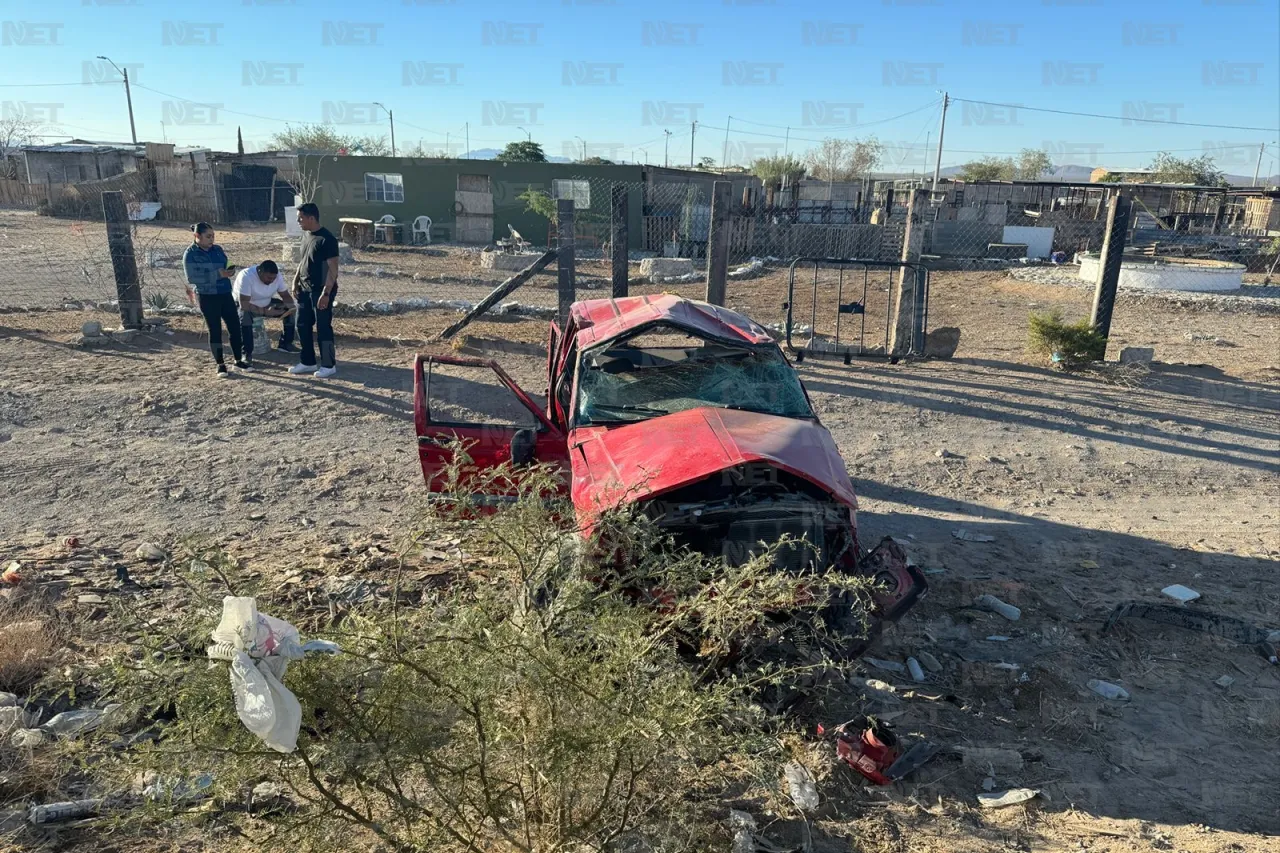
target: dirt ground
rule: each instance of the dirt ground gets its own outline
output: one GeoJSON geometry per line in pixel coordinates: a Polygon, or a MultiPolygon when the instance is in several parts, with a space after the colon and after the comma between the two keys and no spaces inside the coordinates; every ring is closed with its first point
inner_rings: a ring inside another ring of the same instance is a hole
{"type": "MultiPolygon", "coordinates": [[[[1025,353],[1026,312],[1058,305],[1075,317],[1088,311],[1087,291],[1013,281],[1002,273],[936,273],[933,283],[930,327],[960,329],[955,358],[907,363],[806,361],[798,371],[855,478],[863,543],[891,535],[904,541],[932,584],[931,595],[869,653],[891,661],[928,651],[943,667],[914,693],[904,676],[867,667],[867,675],[898,686],[891,696],[849,696],[847,719],[869,706],[903,733],[954,746],[1002,747],[1022,753],[1021,768],[978,768],[943,758],[891,789],[864,788],[855,773],[830,761],[818,784],[830,804],[815,825],[814,849],[874,851],[1147,851],[1262,853],[1280,849],[1280,672],[1253,649],[1203,634],[1128,619],[1106,635],[1101,624],[1119,601],[1161,601],[1160,588],[1179,582],[1203,594],[1192,606],[1280,629],[1280,417],[1280,315],[1266,309],[1228,312],[1124,293],[1117,304],[1112,345],[1154,346],[1158,364],[1125,384],[1068,376],[1031,363],[1025,353]],[[1032,805],[983,812],[974,799],[988,777],[995,790],[1026,785],[1044,792],[1032,805]],[[985,592],[1023,608],[1017,623],[970,607],[985,592]],[[1085,685],[1094,678],[1119,683],[1133,695],[1128,703],[1103,700],[1085,685]]],[[[33,556],[73,534],[87,547],[129,554],[144,540],[169,544],[202,533],[254,565],[278,567],[321,549],[395,537],[424,491],[412,438],[412,354],[456,315],[429,310],[392,317],[343,318],[338,322],[340,375],[329,383],[286,375],[287,359],[273,352],[253,374],[217,382],[195,320],[181,317],[128,345],[85,350],[70,344],[83,313],[0,313],[0,564],[17,558],[38,581],[48,567],[33,556]]],[[[730,285],[729,303],[768,323],[780,319],[784,279],[775,274],[730,285]]],[[[477,337],[542,343],[545,322],[514,319],[480,322],[467,331],[477,337]]],[[[504,355],[500,361],[530,392],[542,392],[546,368],[533,356],[504,355]]],[[[87,571],[70,585],[65,606],[73,609],[77,584],[111,596],[110,578],[87,571]]],[[[797,830],[784,822],[765,830],[784,840],[797,830]]],[[[701,284],[669,289],[699,295],[701,284]]]]}

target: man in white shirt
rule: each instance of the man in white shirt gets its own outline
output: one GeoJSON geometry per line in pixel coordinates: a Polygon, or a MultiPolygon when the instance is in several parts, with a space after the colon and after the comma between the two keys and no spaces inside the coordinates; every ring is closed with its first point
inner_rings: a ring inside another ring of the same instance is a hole
{"type": "Polygon", "coordinates": [[[280,274],[277,264],[271,260],[265,260],[257,264],[243,269],[236,275],[232,289],[233,297],[239,310],[242,336],[244,340],[244,361],[250,364],[253,353],[253,325],[255,316],[283,318],[283,330],[278,349],[292,352],[296,327],[294,317],[296,304],[288,285],[280,274]]]}

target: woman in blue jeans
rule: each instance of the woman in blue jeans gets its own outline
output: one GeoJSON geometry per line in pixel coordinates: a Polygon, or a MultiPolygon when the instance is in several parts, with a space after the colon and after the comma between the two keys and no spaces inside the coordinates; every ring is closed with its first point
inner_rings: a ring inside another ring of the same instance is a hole
{"type": "Polygon", "coordinates": [[[188,293],[193,302],[197,302],[209,331],[209,345],[215,361],[217,378],[227,378],[228,372],[224,360],[221,330],[225,324],[237,369],[250,370],[249,366],[243,359],[242,339],[239,316],[232,292],[232,282],[236,269],[230,265],[223,249],[215,243],[215,233],[211,225],[201,222],[192,226],[193,242],[184,253],[183,262],[188,284],[188,293]]]}

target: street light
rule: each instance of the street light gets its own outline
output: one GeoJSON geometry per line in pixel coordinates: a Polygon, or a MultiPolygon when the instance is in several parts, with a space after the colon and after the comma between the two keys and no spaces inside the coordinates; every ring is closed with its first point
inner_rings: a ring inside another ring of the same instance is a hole
{"type": "Polygon", "coordinates": [[[526,133],[527,141],[531,141],[531,133],[523,127],[517,126],[516,129],[526,133]]]}
{"type": "Polygon", "coordinates": [[[391,156],[396,157],[396,150],[394,126],[394,119],[393,112],[384,105],[378,102],[374,102],[375,105],[380,107],[386,111],[389,117],[391,140],[391,156]]]}
{"type": "Polygon", "coordinates": [[[574,138],[582,142],[582,161],[586,161],[586,141],[580,137],[576,136],[574,138]]]}
{"type": "Polygon", "coordinates": [[[127,69],[122,69],[108,57],[99,55],[96,59],[107,61],[122,75],[127,101],[131,131],[132,142],[136,147],[137,141],[136,130],[132,106],[130,86],[127,69]]]}

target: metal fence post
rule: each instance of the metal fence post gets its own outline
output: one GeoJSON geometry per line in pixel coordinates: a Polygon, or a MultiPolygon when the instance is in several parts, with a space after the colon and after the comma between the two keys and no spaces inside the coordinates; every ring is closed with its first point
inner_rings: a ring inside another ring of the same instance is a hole
{"type": "Polygon", "coordinates": [[[612,188],[611,207],[611,232],[610,236],[612,255],[612,298],[620,298],[628,296],[628,245],[629,241],[628,224],[628,191],[625,184],[614,184],[612,188]]]}
{"type": "Polygon", "coordinates": [[[127,210],[122,191],[111,191],[101,193],[103,211],[117,292],[117,297],[122,327],[128,329],[141,328],[143,321],[142,299],[138,277],[138,271],[127,210]]]}
{"type": "Polygon", "coordinates": [[[562,198],[557,200],[557,217],[558,239],[557,243],[558,263],[558,317],[562,326],[566,321],[575,298],[575,239],[574,235],[575,215],[574,200],[562,198]]]}
{"type": "Polygon", "coordinates": [[[724,305],[726,296],[726,287],[730,230],[731,181],[715,181],[712,196],[707,253],[706,282],[706,302],[716,305],[724,305]]]}
{"type": "MultiPolygon", "coordinates": [[[[917,268],[913,266],[901,266],[899,270],[899,278],[895,298],[891,340],[888,353],[893,360],[910,353],[916,323],[915,314],[924,310],[922,302],[916,297],[923,284],[916,282],[917,268]]],[[[924,238],[924,218],[928,205],[928,192],[923,189],[915,189],[911,195],[908,206],[901,258],[903,264],[919,264],[924,238]]]]}
{"type": "Polygon", "coordinates": [[[1109,205],[1104,239],[1099,264],[1099,278],[1096,285],[1091,315],[1091,325],[1105,338],[1109,337],[1129,219],[1131,201],[1122,193],[1117,193],[1109,205]]]}

